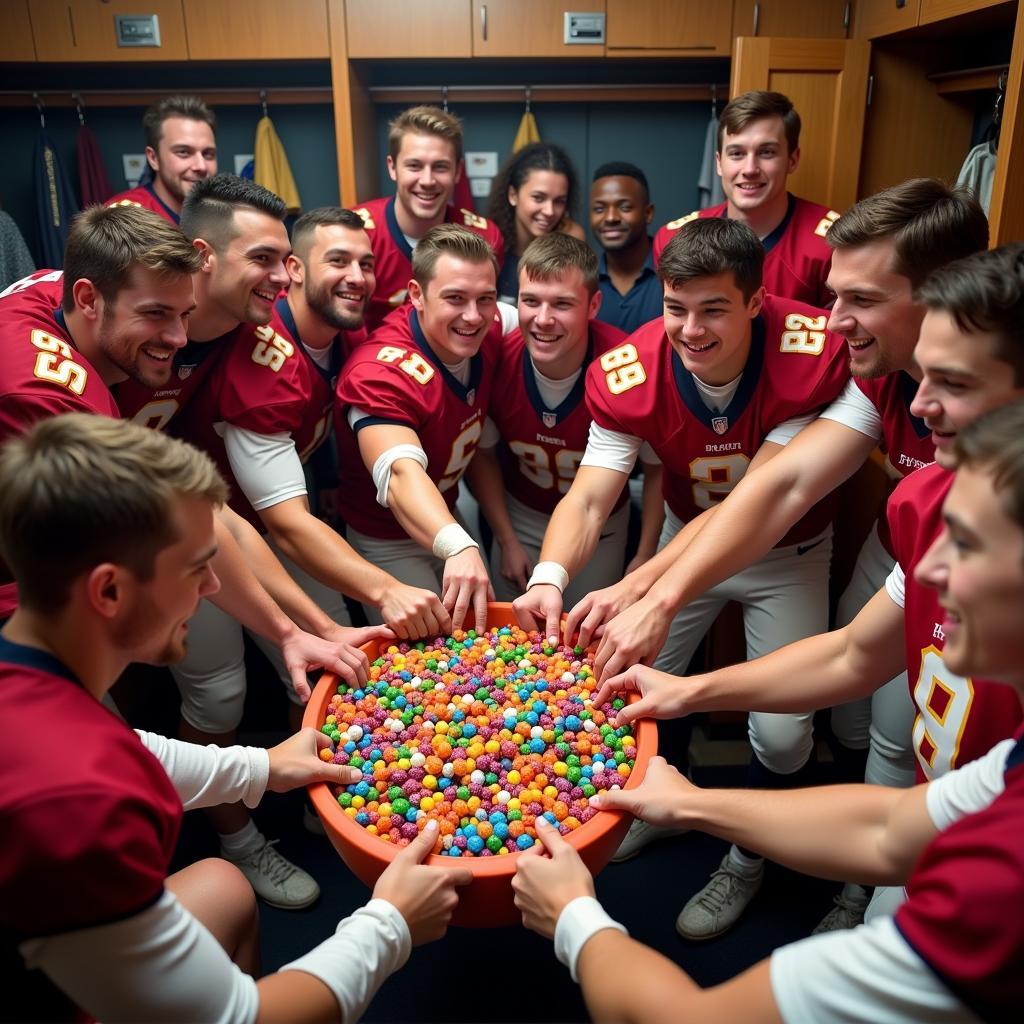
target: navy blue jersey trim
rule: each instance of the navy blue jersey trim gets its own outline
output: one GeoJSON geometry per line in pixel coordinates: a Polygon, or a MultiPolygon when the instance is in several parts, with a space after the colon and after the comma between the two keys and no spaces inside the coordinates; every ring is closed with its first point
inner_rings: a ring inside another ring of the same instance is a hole
{"type": "Polygon", "coordinates": [[[275,303],[275,309],[283,324],[312,368],[318,373],[321,378],[333,388],[341,367],[342,357],[338,334],[335,335],[330,348],[330,360],[329,365],[326,369],[316,362],[303,343],[286,297],[280,297],[275,303]]]}
{"type": "Polygon", "coordinates": [[[62,662],[53,655],[40,649],[12,642],[0,635],[0,662],[17,665],[54,676],[65,679],[84,689],[83,684],[62,662]]]}
{"type": "Polygon", "coordinates": [[[431,347],[425,336],[419,323],[416,309],[410,309],[409,322],[414,342],[423,354],[437,369],[448,388],[465,404],[471,407],[475,406],[482,374],[483,358],[479,350],[470,360],[470,372],[468,384],[464,386],[447,368],[431,347]]]}
{"type": "Polygon", "coordinates": [[[402,421],[390,418],[384,417],[367,416],[358,420],[352,428],[354,433],[358,433],[362,428],[378,425],[392,425],[405,427],[409,429],[413,429],[408,421],[402,421]]]}
{"type": "Polygon", "coordinates": [[[910,410],[911,404],[916,396],[920,384],[906,371],[901,371],[900,388],[908,418],[917,437],[923,439],[931,434],[931,430],[922,419],[912,414],[910,410]]]}
{"type": "Polygon", "coordinates": [[[788,202],[786,214],[777,227],[761,241],[766,254],[770,252],[781,240],[787,229],[795,211],[796,205],[796,200],[793,195],[787,193],[788,202]]]}
{"type": "Polygon", "coordinates": [[[579,376],[572,388],[556,409],[549,409],[544,402],[537,385],[535,368],[527,348],[524,343],[522,361],[522,371],[526,392],[531,405],[546,428],[556,426],[571,414],[583,399],[585,392],[585,374],[582,369],[590,365],[593,357],[593,342],[588,330],[588,343],[584,361],[581,365],[579,376]],[[550,426],[543,421],[544,414],[555,416],[555,421],[550,426]]]}
{"type": "Polygon", "coordinates": [[[180,215],[174,212],[160,197],[155,191],[151,185],[147,185],[143,187],[163,209],[175,225],[180,225],[180,215]]]}
{"type": "Polygon", "coordinates": [[[392,197],[385,203],[385,221],[390,235],[395,244],[405,257],[411,263],[413,251],[398,223],[394,207],[396,200],[392,197]]]}

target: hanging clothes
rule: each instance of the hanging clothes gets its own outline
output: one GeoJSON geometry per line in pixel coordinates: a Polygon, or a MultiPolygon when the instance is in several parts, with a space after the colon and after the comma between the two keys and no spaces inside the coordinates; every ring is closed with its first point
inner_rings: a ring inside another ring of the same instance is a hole
{"type": "Polygon", "coordinates": [[[91,129],[83,121],[78,131],[76,147],[81,203],[83,208],[93,204],[104,204],[115,192],[110,182],[97,140],[91,129]]]}
{"type": "Polygon", "coordinates": [[[526,146],[541,141],[539,130],[536,120],[531,110],[527,108],[522,117],[512,147],[512,152],[518,152],[526,146]]]}
{"type": "Polygon", "coordinates": [[[65,243],[70,229],[70,222],[78,209],[72,188],[62,168],[56,151],[43,126],[37,139],[33,153],[34,185],[39,241],[38,261],[40,266],[57,269],[62,266],[65,243]]]}
{"type": "Polygon", "coordinates": [[[992,187],[996,163],[996,149],[992,141],[985,141],[971,149],[958,175],[957,184],[966,185],[972,192],[987,215],[990,207],[992,187]]]}
{"type": "Polygon", "coordinates": [[[33,273],[36,268],[27,245],[13,218],[5,211],[0,210],[0,292],[11,284],[33,273]]]}
{"type": "Polygon", "coordinates": [[[720,178],[716,169],[716,160],[719,120],[716,113],[712,113],[712,117],[707,125],[704,148],[697,185],[698,193],[698,208],[703,209],[720,204],[725,201],[720,178]]]}
{"type": "Polygon", "coordinates": [[[258,121],[254,151],[254,181],[275,193],[284,201],[289,213],[296,213],[302,210],[301,200],[286,153],[269,116],[265,115],[258,121]]]}

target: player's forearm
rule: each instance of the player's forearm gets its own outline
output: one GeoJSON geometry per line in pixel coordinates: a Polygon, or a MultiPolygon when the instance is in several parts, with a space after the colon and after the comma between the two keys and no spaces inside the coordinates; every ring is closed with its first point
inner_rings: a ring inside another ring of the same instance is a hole
{"type": "Polygon", "coordinates": [[[392,470],[388,492],[388,505],[395,517],[411,539],[428,551],[432,551],[434,539],[441,528],[456,521],[444,498],[431,479],[417,463],[407,458],[394,463],[392,470]]]}
{"type": "Polygon", "coordinates": [[[637,555],[645,559],[650,559],[655,555],[665,517],[662,490],[663,469],[660,465],[644,464],[643,473],[641,531],[639,537],[637,555]]]}
{"type": "Polygon", "coordinates": [[[551,516],[545,533],[539,561],[552,561],[561,565],[572,579],[587,563],[593,554],[600,536],[600,531],[607,519],[608,510],[594,503],[579,499],[571,490],[559,503],[551,516]]]}
{"type": "Polygon", "coordinates": [[[503,480],[499,464],[493,449],[478,449],[465,473],[465,478],[498,544],[503,548],[517,537],[508,510],[503,480]]]}

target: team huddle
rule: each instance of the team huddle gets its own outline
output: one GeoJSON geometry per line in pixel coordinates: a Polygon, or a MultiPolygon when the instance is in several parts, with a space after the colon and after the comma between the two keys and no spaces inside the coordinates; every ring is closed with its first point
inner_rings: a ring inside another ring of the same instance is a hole
{"type": "Polygon", "coordinates": [[[255,896],[288,909],[317,900],[317,882],[278,852],[248,815],[266,792],[362,777],[317,755],[327,737],[299,729],[311,671],[323,667],[355,686],[367,680],[366,641],[415,639],[485,626],[489,599],[511,600],[521,625],[596,650],[597,703],[636,693],[613,724],[721,710],[748,712],[749,788],[703,791],[659,757],[640,786],[591,799],[636,816],[613,861],[634,857],[659,838],[698,828],[733,844],[703,889],[681,897],[676,929],[688,941],[712,940],[733,926],[762,887],[765,858],[845,884],[816,934],[706,991],[604,913],[577,853],[538,818],[539,845],[524,855],[513,885],[525,926],[550,937],[597,1019],[663,1021],[666,1006],[760,1021],[1008,1019],[1022,998],[1021,846],[1024,548],[1024,244],[989,250],[986,216],[969,193],[929,178],[906,181],[838,213],[787,193],[786,179],[798,166],[800,119],[784,95],[758,92],[736,97],[722,112],[717,161],[727,202],[671,221],[649,238],[652,210],[643,171],[624,162],[598,168],[590,195],[595,254],[570,216],[574,177],[557,148],[540,143],[508,166],[506,239],[493,220],[450,204],[463,159],[459,120],[433,107],[408,109],[390,124],[388,165],[395,196],[306,212],[287,231],[284,202],[263,187],[216,170],[213,115],[196,99],[174,96],[145,116],[152,181],[82,213],[71,229],[62,270],[42,270],[0,293],[0,698],[9,739],[0,755],[4,950],[42,1014],[86,1012],[100,1019],[355,1020],[414,945],[442,936],[468,870],[423,864],[437,837],[431,822],[382,875],[370,901],[303,957],[261,978],[255,896]],[[829,580],[837,489],[880,448],[894,488],[830,623],[829,580]],[[182,698],[179,739],[132,731],[112,711],[108,689],[134,661],[169,665],[182,698]],[[235,744],[246,695],[244,630],[266,653],[291,698],[291,737],[269,751],[235,744]],[[698,645],[727,601],[742,605],[748,658],[731,668],[685,676],[698,645]],[[840,755],[861,766],[866,786],[806,787],[815,711],[829,708],[840,755]],[[183,809],[204,808],[219,836],[222,856],[168,873],[183,809]],[[629,477],[643,465],[641,548],[627,566],[629,477]],[[55,719],[75,720],[76,756],[54,760],[38,737],[55,719]],[[474,497],[491,545],[464,511],[474,497]]]}

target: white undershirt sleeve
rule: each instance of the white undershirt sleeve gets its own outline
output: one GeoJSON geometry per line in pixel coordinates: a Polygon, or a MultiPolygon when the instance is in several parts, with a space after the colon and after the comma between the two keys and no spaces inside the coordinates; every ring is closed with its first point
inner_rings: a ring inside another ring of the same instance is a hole
{"type": "Polygon", "coordinates": [[[902,609],[905,607],[905,574],[900,564],[896,562],[885,582],[885,588],[889,596],[898,607],[902,609]]]}
{"type": "Polygon", "coordinates": [[[780,948],[771,955],[770,979],[773,995],[782,1019],[788,1023],[870,1021],[874,1024],[905,1024],[912,1021],[927,1021],[931,1024],[953,1024],[978,1019],[951,993],[899,933],[891,917],[882,917],[853,929],[820,934],[780,948]]]}
{"type": "Polygon", "coordinates": [[[627,474],[631,472],[643,443],[639,437],[609,430],[592,421],[590,426],[587,447],[580,465],[616,470],[627,474]]]}
{"type": "Polygon", "coordinates": [[[500,434],[498,429],[493,420],[489,416],[485,420],[481,436],[477,446],[479,448],[494,448],[500,443],[500,434]]]}
{"type": "Polygon", "coordinates": [[[499,301],[497,304],[497,310],[501,320],[503,337],[507,337],[511,333],[519,327],[519,318],[517,306],[506,302],[499,301]]]}
{"type": "Polygon", "coordinates": [[[99,1020],[163,1022],[214,1021],[226,1024],[249,1024],[257,1019],[259,1000],[256,982],[236,966],[212,934],[180,904],[172,893],[165,891],[156,903],[135,916],[113,923],[23,942],[19,948],[29,969],[40,969],[80,1007],[99,1020]]]}
{"type": "Polygon", "coordinates": [[[650,445],[645,441],[641,447],[639,453],[639,459],[642,464],[654,466],[661,465],[661,460],[650,445]]]}
{"type": "Polygon", "coordinates": [[[271,507],[291,498],[305,495],[307,491],[303,468],[292,437],[288,433],[261,434],[224,423],[223,437],[229,463],[238,485],[253,508],[257,511],[271,507]]]}
{"type": "Polygon", "coordinates": [[[765,440],[784,447],[807,426],[818,418],[817,412],[807,415],[795,417],[778,424],[767,434],[765,440]]]}
{"type": "Polygon", "coordinates": [[[985,755],[930,782],[925,794],[928,813],[937,829],[942,831],[963,817],[987,808],[1005,789],[1006,762],[1015,745],[1015,741],[1011,738],[999,743],[985,755]]]}
{"type": "Polygon", "coordinates": [[[821,414],[822,419],[832,420],[866,435],[875,440],[881,439],[883,432],[883,426],[880,414],[876,408],[854,381],[849,380],[840,394],[821,414]]]}
{"type": "Polygon", "coordinates": [[[135,730],[142,743],[160,762],[175,788],[186,810],[242,801],[250,808],[257,806],[265,792],[269,778],[269,755],[266,749],[237,745],[222,748],[215,745],[202,745],[169,738],[154,733],[135,730]]]}

